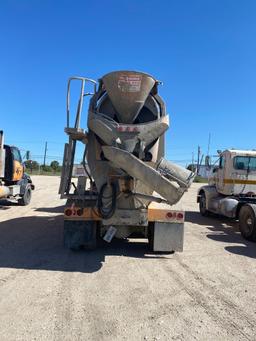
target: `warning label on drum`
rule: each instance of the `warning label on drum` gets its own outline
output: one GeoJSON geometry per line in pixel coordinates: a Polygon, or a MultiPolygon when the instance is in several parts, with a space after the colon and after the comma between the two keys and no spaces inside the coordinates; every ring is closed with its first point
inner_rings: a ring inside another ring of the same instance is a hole
{"type": "Polygon", "coordinates": [[[123,92],[139,92],[141,88],[141,84],[142,76],[140,75],[135,74],[131,74],[127,75],[123,74],[119,76],[118,83],[118,88],[123,92]]]}

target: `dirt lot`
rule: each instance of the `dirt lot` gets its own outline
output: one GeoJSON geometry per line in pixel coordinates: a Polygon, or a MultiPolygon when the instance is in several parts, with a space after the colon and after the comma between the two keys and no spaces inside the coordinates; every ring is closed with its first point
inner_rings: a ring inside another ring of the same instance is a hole
{"type": "Polygon", "coordinates": [[[183,197],[183,207],[187,210],[184,252],[171,255],[153,255],[148,252],[146,240],[132,240],[128,242],[116,242],[93,252],[83,252],[73,253],[63,248],[62,229],[63,222],[62,215],[64,202],[57,196],[59,177],[44,177],[34,176],[36,187],[32,202],[28,207],[19,207],[14,204],[1,203],[0,216],[0,340],[140,340],[256,340],[256,268],[255,263],[256,245],[243,240],[239,233],[236,225],[222,219],[202,218],[199,214],[195,199],[198,185],[194,184],[188,193],[183,197]]]}

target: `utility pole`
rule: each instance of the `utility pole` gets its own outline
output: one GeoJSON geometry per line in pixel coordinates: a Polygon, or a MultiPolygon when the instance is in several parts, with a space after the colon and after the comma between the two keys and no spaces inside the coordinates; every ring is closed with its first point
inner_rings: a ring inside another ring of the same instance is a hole
{"type": "Polygon", "coordinates": [[[207,155],[209,156],[210,149],[211,137],[211,133],[209,133],[208,142],[207,155]]]}
{"type": "Polygon", "coordinates": [[[197,176],[199,172],[200,157],[201,153],[201,151],[200,146],[198,146],[197,159],[197,176]]]}
{"type": "Polygon", "coordinates": [[[45,147],[44,156],[44,160],[43,164],[45,167],[46,162],[46,158],[47,148],[47,142],[45,142],[45,147]]]}

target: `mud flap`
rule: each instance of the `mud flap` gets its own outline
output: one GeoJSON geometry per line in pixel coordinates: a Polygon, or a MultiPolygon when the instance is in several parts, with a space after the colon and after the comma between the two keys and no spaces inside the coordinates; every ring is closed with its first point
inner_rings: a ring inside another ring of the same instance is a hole
{"type": "Polygon", "coordinates": [[[73,250],[77,250],[82,247],[89,250],[95,249],[97,245],[97,223],[93,221],[69,221],[65,220],[64,223],[64,246],[68,248],[73,250]]]}
{"type": "Polygon", "coordinates": [[[173,223],[155,222],[154,227],[153,251],[160,252],[167,252],[176,251],[181,252],[183,251],[184,229],[184,224],[182,223],[173,223]]]}

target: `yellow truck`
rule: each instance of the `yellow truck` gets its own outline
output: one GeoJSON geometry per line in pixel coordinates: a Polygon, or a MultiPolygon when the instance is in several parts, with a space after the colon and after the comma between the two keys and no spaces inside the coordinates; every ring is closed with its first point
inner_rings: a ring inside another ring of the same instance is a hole
{"type": "Polygon", "coordinates": [[[7,198],[13,198],[17,199],[19,204],[24,206],[29,204],[31,199],[32,190],[34,190],[34,186],[31,179],[29,175],[24,172],[24,167],[22,163],[22,159],[20,151],[17,147],[4,144],[4,134],[2,130],[0,130],[0,199],[7,198]]]}

